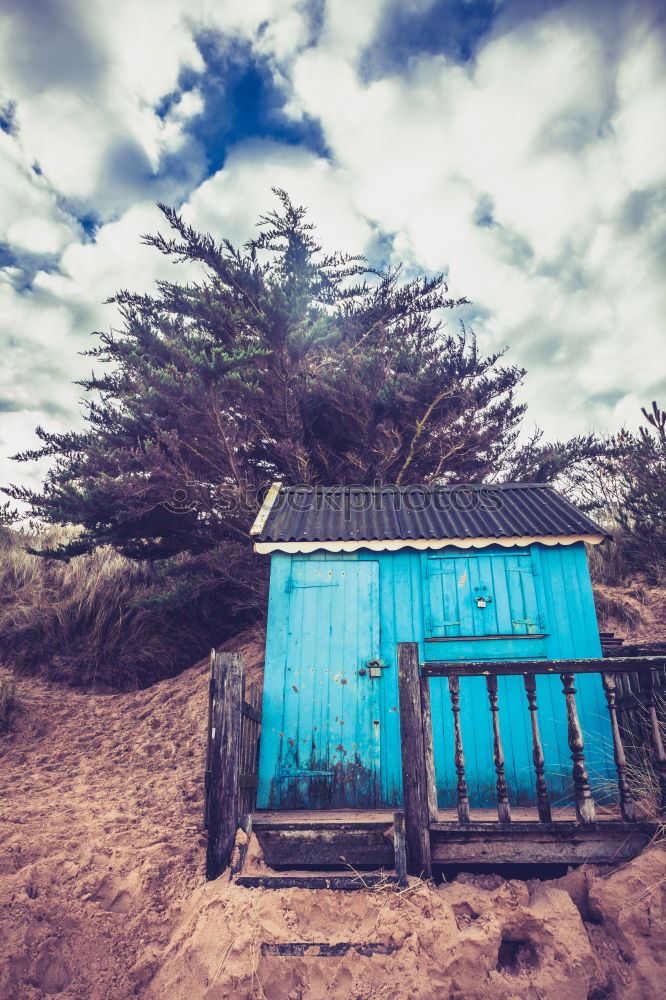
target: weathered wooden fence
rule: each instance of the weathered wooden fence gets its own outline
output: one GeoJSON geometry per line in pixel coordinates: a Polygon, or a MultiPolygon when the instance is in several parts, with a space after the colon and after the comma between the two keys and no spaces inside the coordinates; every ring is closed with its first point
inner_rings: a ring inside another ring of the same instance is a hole
{"type": "Polygon", "coordinates": [[[646,717],[660,788],[662,810],[666,810],[666,757],[656,709],[655,689],[664,668],[664,657],[652,656],[601,659],[455,662],[429,662],[420,664],[417,643],[398,644],[398,674],[402,743],[402,761],[406,846],[408,870],[413,874],[429,876],[431,869],[431,824],[437,820],[435,778],[429,686],[429,677],[447,677],[451,706],[454,740],[454,765],[457,778],[457,804],[458,822],[463,828],[471,823],[463,738],[460,719],[460,676],[485,676],[492,723],[498,821],[502,826],[512,822],[502,740],[497,677],[509,675],[523,675],[530,724],[539,824],[552,824],[543,750],[539,733],[536,675],[560,674],[566,707],[575,807],[578,825],[587,826],[596,823],[596,812],[585,759],[584,742],[576,705],[576,674],[600,672],[610,718],[622,821],[630,825],[637,821],[636,810],[627,777],[627,762],[617,707],[618,684],[626,674],[639,676],[645,692],[646,717]]]}
{"type": "Polygon", "coordinates": [[[651,712],[654,707],[662,723],[666,721],[666,669],[651,671],[649,675],[636,671],[632,671],[617,675],[617,706],[621,729],[626,736],[628,744],[628,752],[634,754],[641,751],[641,747],[648,741],[651,727],[651,712]]]}
{"type": "MultiPolygon", "coordinates": [[[[666,722],[666,665],[647,678],[639,671],[630,670],[617,675],[617,708],[620,727],[627,740],[627,751],[631,756],[640,755],[642,746],[649,740],[651,701],[655,703],[656,710],[662,724],[666,722]]],[[[608,659],[641,657],[646,656],[662,657],[666,663],[666,642],[634,642],[615,637],[612,633],[600,633],[603,656],[608,659]]]]}
{"type": "Polygon", "coordinates": [[[239,653],[219,653],[212,649],[209,697],[207,752],[205,778],[204,826],[208,831],[206,877],[210,880],[216,878],[229,865],[239,824],[249,830],[248,816],[253,812],[256,801],[260,724],[261,726],[260,693],[254,685],[249,688],[246,696],[241,657],[239,653]]]}

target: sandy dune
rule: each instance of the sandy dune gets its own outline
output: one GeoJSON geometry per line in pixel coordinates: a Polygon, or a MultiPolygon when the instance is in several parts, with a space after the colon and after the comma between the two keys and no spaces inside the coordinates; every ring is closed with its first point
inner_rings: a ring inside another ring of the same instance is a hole
{"type": "Polygon", "coordinates": [[[56,995],[64,1000],[236,1000],[266,997],[270,1000],[380,1000],[406,997],[446,1000],[658,1000],[666,977],[666,853],[655,849],[617,873],[580,870],[557,882],[528,884],[494,877],[465,877],[444,888],[416,887],[399,896],[392,892],[263,891],[239,889],[223,878],[207,885],[203,877],[205,842],[200,826],[208,667],[203,664],[145,691],[120,695],[89,695],[31,680],[18,681],[23,708],[14,733],[0,740],[0,997],[4,1000],[32,1000],[56,995]],[[386,954],[325,954],[326,948],[335,943],[381,946],[386,954]],[[276,954],[275,944],[310,942],[314,948],[296,957],[276,954]]]}

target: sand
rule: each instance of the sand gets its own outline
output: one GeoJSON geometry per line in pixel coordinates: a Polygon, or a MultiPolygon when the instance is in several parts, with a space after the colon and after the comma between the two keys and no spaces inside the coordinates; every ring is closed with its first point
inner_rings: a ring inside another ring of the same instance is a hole
{"type": "Polygon", "coordinates": [[[436,887],[414,883],[401,894],[386,890],[354,892],[241,889],[224,876],[213,883],[204,882],[205,838],[201,830],[203,762],[207,695],[207,664],[202,664],[144,691],[120,695],[85,694],[35,680],[17,681],[22,707],[14,733],[0,739],[0,997],[4,1000],[33,1000],[53,996],[68,1000],[234,1000],[264,998],[271,1000],[379,1000],[408,997],[420,1000],[662,1000],[666,978],[666,852],[656,847],[620,870],[581,869],[553,882],[506,881],[498,876],[460,876],[453,884],[436,887]],[[284,956],[277,946],[301,942],[313,945],[302,955],[284,956]],[[329,954],[334,944],[358,945],[345,953],[329,954]]]}

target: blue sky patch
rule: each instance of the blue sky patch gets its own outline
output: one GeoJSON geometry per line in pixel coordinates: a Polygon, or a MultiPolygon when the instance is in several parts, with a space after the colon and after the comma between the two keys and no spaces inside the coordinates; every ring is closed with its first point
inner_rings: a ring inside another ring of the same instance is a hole
{"type": "Polygon", "coordinates": [[[365,51],[362,61],[363,74],[368,80],[404,70],[413,59],[421,55],[445,55],[459,63],[465,63],[473,57],[479,44],[492,25],[501,5],[493,0],[437,0],[426,10],[416,11],[408,9],[399,0],[395,0],[388,9],[374,41],[365,51]]]}
{"type": "MultiPolygon", "coordinates": [[[[250,44],[229,39],[216,33],[205,33],[196,37],[197,45],[206,63],[206,69],[200,75],[189,71],[181,77],[181,91],[197,87],[204,99],[204,111],[189,122],[187,132],[204,148],[209,176],[223,167],[229,149],[246,139],[259,138],[308,148],[320,156],[328,155],[320,122],[306,115],[300,120],[292,120],[283,111],[288,95],[277,85],[268,59],[254,52],[250,44]]],[[[171,94],[160,103],[158,114],[165,116],[180,99],[179,94],[171,94]]]]}
{"type": "Polygon", "coordinates": [[[16,101],[9,100],[0,106],[0,130],[15,136],[18,132],[18,126],[16,120],[16,101]]]}
{"type": "Polygon", "coordinates": [[[4,242],[0,244],[0,270],[15,265],[16,261],[16,257],[8,243],[4,242]]]}
{"type": "Polygon", "coordinates": [[[100,224],[98,219],[93,213],[86,213],[76,217],[79,224],[87,236],[94,240],[95,236],[100,224]]]}

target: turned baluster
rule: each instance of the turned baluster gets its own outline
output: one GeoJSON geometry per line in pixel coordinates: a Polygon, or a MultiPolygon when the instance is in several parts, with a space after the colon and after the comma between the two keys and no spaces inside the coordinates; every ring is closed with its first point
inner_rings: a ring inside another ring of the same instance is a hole
{"type": "Polygon", "coordinates": [[[602,673],[602,682],[608,706],[610,717],[613,740],[614,757],[618,779],[618,786],[620,797],[621,813],[624,820],[630,822],[635,820],[635,806],[627,778],[627,765],[617,717],[616,690],[616,679],[614,673],[602,673]]]}
{"type": "Polygon", "coordinates": [[[496,675],[487,675],[486,683],[492,716],[494,759],[497,778],[496,782],[498,817],[500,822],[511,822],[511,815],[508,793],[508,788],[505,778],[505,761],[501,737],[499,718],[498,691],[498,681],[496,675]]]}
{"type": "Polygon", "coordinates": [[[647,672],[646,681],[647,705],[650,723],[652,740],[655,753],[660,789],[660,807],[662,812],[666,810],[666,753],[664,748],[656,706],[656,683],[657,679],[655,670],[651,669],[647,672]]]}
{"type": "Polygon", "coordinates": [[[568,720],[568,742],[571,750],[572,768],[572,776],[574,784],[576,813],[579,823],[594,823],[596,819],[595,808],[584,758],[584,742],[577,711],[575,698],[576,690],[574,686],[575,678],[573,673],[562,673],[561,679],[565,696],[568,720]]]}
{"type": "Polygon", "coordinates": [[[458,817],[461,824],[470,822],[469,802],[467,785],[465,777],[465,762],[460,721],[460,678],[456,675],[449,675],[448,680],[452,711],[454,719],[454,760],[457,777],[457,799],[458,817]]]}
{"type": "Polygon", "coordinates": [[[536,778],[537,807],[540,822],[551,823],[551,811],[545,774],[545,762],[538,723],[537,708],[536,679],[535,674],[524,674],[524,682],[531,722],[532,738],[532,753],[536,778]]]}

